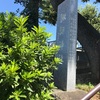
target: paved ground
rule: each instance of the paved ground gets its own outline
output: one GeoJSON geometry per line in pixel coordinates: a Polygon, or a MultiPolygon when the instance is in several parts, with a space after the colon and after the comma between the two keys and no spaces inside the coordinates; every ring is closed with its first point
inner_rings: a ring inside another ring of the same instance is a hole
{"type": "Polygon", "coordinates": [[[54,91],[54,94],[53,94],[56,99],[57,100],[81,100],[86,94],[87,93],[81,90],[79,90],[77,89],[76,91],[68,92],[57,89],[52,90],[54,91]]]}

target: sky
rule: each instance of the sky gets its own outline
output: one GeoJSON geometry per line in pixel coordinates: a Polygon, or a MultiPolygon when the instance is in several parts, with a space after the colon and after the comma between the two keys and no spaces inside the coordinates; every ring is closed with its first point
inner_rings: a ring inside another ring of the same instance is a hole
{"type": "MultiPolygon", "coordinates": [[[[11,12],[15,12],[16,14],[16,11],[19,7],[19,12],[21,12],[24,8],[22,5],[18,4],[14,4],[14,0],[0,0],[0,12],[7,12],[5,11],[11,12]]],[[[50,41],[56,40],[56,26],[54,26],[50,24],[46,24],[42,22],[41,22],[40,26],[45,26],[46,27],[46,31],[50,33],[52,33],[52,38],[51,36],[50,41]]],[[[82,3],[81,0],[78,0],[78,8],[79,6],[83,7],[87,4],[86,3],[82,3]]],[[[99,4],[97,5],[96,5],[99,10],[100,8],[100,4],[99,4]]],[[[91,0],[91,2],[87,2],[93,4],[93,1],[95,0],[91,0]]],[[[18,14],[17,13],[17,15],[18,15],[18,14]]]]}

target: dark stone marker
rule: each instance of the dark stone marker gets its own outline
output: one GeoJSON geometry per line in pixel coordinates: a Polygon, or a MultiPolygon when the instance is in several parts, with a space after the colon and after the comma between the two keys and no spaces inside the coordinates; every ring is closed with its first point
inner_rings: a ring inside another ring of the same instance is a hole
{"type": "Polygon", "coordinates": [[[71,91],[75,90],[76,80],[76,50],[77,34],[77,0],[65,0],[64,2],[59,5],[58,10],[57,27],[57,31],[56,44],[59,45],[60,45],[60,49],[57,55],[59,57],[63,60],[63,63],[62,64],[58,66],[58,70],[56,72],[55,70],[54,77],[55,85],[59,88],[63,90],[70,91],[71,91]]]}

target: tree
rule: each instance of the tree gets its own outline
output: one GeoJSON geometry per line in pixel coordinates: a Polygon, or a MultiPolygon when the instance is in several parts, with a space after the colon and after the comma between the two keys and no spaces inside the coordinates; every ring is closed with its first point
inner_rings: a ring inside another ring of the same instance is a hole
{"type": "MultiPolygon", "coordinates": [[[[30,16],[29,19],[30,21],[28,22],[32,23],[28,25],[31,26],[33,25],[38,26],[38,18],[42,19],[43,20],[45,21],[43,22],[48,22],[54,25],[55,25],[56,21],[57,14],[56,16],[57,13],[56,10],[57,12],[57,7],[60,3],[64,1],[65,0],[59,0],[57,3],[56,0],[15,0],[15,3],[19,3],[25,7],[25,8],[22,12],[21,14],[25,14],[23,15],[28,16],[26,15],[30,16]],[[34,17],[31,16],[35,15],[34,16],[34,17]],[[53,8],[52,6],[53,3],[53,8]]],[[[84,2],[90,1],[92,0],[81,0],[84,2]]],[[[100,0],[96,0],[95,4],[96,2],[100,2],[100,0]]]]}
{"type": "Polygon", "coordinates": [[[96,30],[100,32],[100,13],[99,13],[97,8],[95,6],[88,4],[87,3],[86,7],[82,8],[79,9],[79,13],[83,16],[84,16],[84,17],[96,30]]]}
{"type": "Polygon", "coordinates": [[[44,20],[45,23],[49,22],[50,23],[54,25],[55,25],[57,16],[57,14],[53,7],[52,6],[50,0],[43,0],[41,5],[40,8],[42,9],[40,13],[40,19],[44,20]]]}
{"type": "MultiPolygon", "coordinates": [[[[100,81],[100,72],[99,74],[100,70],[100,52],[99,54],[100,48],[100,36],[99,32],[94,29],[86,20],[86,19],[82,17],[84,16],[80,16],[82,15],[78,13],[78,39],[84,48],[87,53],[90,60],[90,62],[92,69],[92,79],[98,81],[100,81]]],[[[25,8],[30,7],[32,8],[29,10],[31,10],[35,7],[37,7],[34,4],[31,4],[34,3],[35,3],[36,0],[32,0],[34,1],[31,3],[29,3],[32,1],[30,0],[25,1],[21,0],[14,0],[17,2],[24,3],[24,6],[27,7],[25,8]],[[34,6],[31,7],[31,6],[26,6],[29,4],[34,5],[34,6]]],[[[42,5],[41,7],[43,12],[41,13],[47,16],[50,15],[50,12],[51,14],[49,7],[50,9],[50,6],[45,4],[45,7],[42,5]],[[43,6],[45,9],[45,10],[43,10],[43,6]],[[49,14],[48,13],[49,10],[49,14]],[[47,8],[47,11],[46,9],[47,8]]],[[[50,0],[51,3],[52,4],[54,9],[55,9],[55,12],[57,12],[57,8],[60,3],[64,1],[65,0],[50,0]]],[[[53,13],[53,17],[49,16],[51,17],[46,17],[46,22],[47,20],[51,23],[55,24],[56,22],[56,15],[57,17],[56,13],[53,13]]],[[[39,4],[41,5],[43,2],[47,3],[46,0],[43,0],[39,1],[37,0],[38,1],[36,4],[39,8],[40,7],[39,4]]],[[[28,13],[28,15],[31,15],[31,11],[28,11],[29,12],[25,11],[28,13]]],[[[83,2],[92,1],[90,0],[83,0],[83,2]]],[[[96,2],[100,2],[100,0],[96,0],[96,2]]],[[[33,19],[31,20],[34,20],[33,17],[29,17],[33,19]]],[[[34,23],[31,24],[35,25],[34,23]]],[[[34,16],[37,17],[39,16],[34,16]]],[[[36,20],[39,18],[35,19],[36,20]]],[[[48,2],[49,0],[47,0],[48,2]]],[[[36,11],[38,11],[37,9],[36,11]]]]}
{"type": "Polygon", "coordinates": [[[38,26],[38,18],[42,19],[42,21],[43,19],[45,23],[48,22],[53,24],[54,26],[55,24],[55,22],[57,17],[56,12],[52,6],[50,0],[23,0],[25,1],[21,0],[15,0],[15,3],[19,3],[25,7],[25,8],[22,12],[21,14],[27,16],[29,16],[28,23],[28,27],[30,27],[30,29],[33,25],[38,26]]]}
{"type": "Polygon", "coordinates": [[[25,7],[26,8],[22,11],[21,15],[22,14],[26,16],[29,16],[28,20],[27,24],[28,22],[27,26],[30,31],[33,26],[37,26],[38,28],[38,22],[39,12],[38,14],[39,10],[39,5],[41,0],[15,0],[15,3],[19,3],[25,7]]]}

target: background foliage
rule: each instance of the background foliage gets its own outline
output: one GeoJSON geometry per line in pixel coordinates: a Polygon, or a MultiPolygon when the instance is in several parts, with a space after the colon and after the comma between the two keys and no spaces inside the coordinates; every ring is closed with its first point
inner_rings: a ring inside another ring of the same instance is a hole
{"type": "MultiPolygon", "coordinates": [[[[15,0],[15,3],[19,3],[25,7],[21,14],[22,14],[26,16],[28,15],[29,17],[30,22],[29,20],[28,22],[30,26],[34,26],[33,25],[37,26],[38,20],[39,17],[40,19],[44,20],[45,23],[49,22],[51,24],[55,25],[56,23],[57,15],[57,11],[55,11],[55,10],[52,6],[51,2],[55,4],[53,5],[57,5],[64,1],[65,0],[58,0],[60,1],[56,0],[15,0]]],[[[100,0],[94,0],[94,3],[100,3],[100,0]]],[[[82,0],[80,1],[85,2],[91,1],[93,0],[82,0]]]]}
{"type": "Polygon", "coordinates": [[[83,8],[80,8],[79,11],[80,14],[85,17],[86,20],[99,32],[100,32],[100,13],[96,7],[92,5],[88,4],[83,8]]]}

